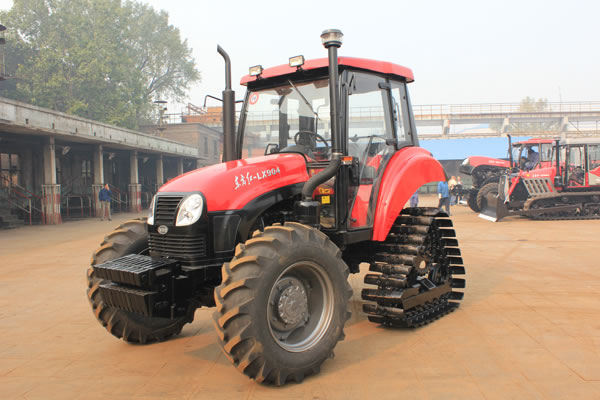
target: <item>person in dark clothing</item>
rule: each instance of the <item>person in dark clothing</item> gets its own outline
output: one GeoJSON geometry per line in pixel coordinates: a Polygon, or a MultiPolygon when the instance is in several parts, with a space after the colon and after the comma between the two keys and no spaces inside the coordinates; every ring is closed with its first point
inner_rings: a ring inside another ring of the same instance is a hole
{"type": "Polygon", "coordinates": [[[450,199],[448,183],[447,181],[440,181],[438,184],[438,189],[437,189],[439,200],[438,207],[441,211],[443,206],[445,206],[447,214],[450,215],[450,199]]]}
{"type": "Polygon", "coordinates": [[[457,199],[456,204],[460,204],[460,202],[462,199],[462,192],[463,190],[461,178],[460,176],[457,176],[457,183],[455,187],[457,199]]]}
{"type": "Polygon", "coordinates": [[[111,201],[112,193],[110,189],[108,184],[105,184],[103,188],[100,191],[98,195],[101,206],[102,213],[101,218],[102,222],[107,214],[108,217],[109,222],[112,220],[111,215],[111,201]]]}
{"type": "Polygon", "coordinates": [[[533,148],[529,148],[527,158],[525,162],[525,168],[526,170],[530,170],[534,169],[539,162],[540,156],[539,158],[539,153],[536,152],[533,148]]]}

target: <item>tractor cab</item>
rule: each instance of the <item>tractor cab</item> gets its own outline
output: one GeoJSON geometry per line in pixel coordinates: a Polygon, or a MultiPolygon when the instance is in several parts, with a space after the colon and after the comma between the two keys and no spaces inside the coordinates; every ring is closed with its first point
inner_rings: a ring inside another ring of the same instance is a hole
{"type": "Polygon", "coordinates": [[[546,167],[551,165],[551,161],[553,145],[553,141],[550,139],[532,139],[515,143],[509,146],[509,159],[512,160],[511,166],[513,170],[524,170],[526,171],[546,167]]]}
{"type": "Polygon", "coordinates": [[[568,191],[588,190],[588,188],[600,186],[600,141],[596,139],[568,139],[560,141],[559,147],[560,151],[558,156],[554,150],[552,154],[553,166],[558,162],[559,166],[556,171],[555,186],[562,187],[568,191]]]}
{"type": "Polygon", "coordinates": [[[259,67],[253,67],[250,74],[242,78],[241,84],[249,86],[241,116],[237,137],[239,159],[284,154],[299,154],[304,157],[309,175],[313,176],[326,168],[335,157],[342,161],[338,172],[316,186],[313,192],[313,199],[319,202],[319,224],[323,229],[338,230],[353,230],[372,227],[373,223],[373,210],[382,173],[391,157],[401,148],[418,144],[405,83],[412,81],[412,71],[394,64],[363,59],[342,57],[338,59],[339,73],[335,91],[339,94],[338,119],[340,127],[339,143],[334,144],[328,59],[305,61],[298,57],[292,57],[290,64],[263,70],[259,67]]]}

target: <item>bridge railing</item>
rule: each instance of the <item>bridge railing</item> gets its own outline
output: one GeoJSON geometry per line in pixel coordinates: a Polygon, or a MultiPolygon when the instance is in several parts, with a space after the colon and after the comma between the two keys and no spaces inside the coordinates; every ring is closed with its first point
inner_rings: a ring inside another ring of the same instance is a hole
{"type": "Polygon", "coordinates": [[[566,113],[583,112],[600,112],[600,102],[555,102],[557,103],[548,102],[543,110],[524,110],[521,103],[486,103],[464,104],[445,104],[413,105],[413,113],[417,119],[439,119],[449,115],[464,114],[504,114],[526,112],[562,112],[566,113]]]}

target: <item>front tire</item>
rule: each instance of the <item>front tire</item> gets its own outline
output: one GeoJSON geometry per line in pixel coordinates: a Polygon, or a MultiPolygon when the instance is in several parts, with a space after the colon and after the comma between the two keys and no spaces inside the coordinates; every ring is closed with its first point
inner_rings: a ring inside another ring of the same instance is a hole
{"type": "Polygon", "coordinates": [[[480,210],[484,210],[487,205],[487,199],[488,194],[492,194],[496,196],[498,195],[498,190],[499,184],[496,182],[490,182],[482,187],[477,195],[477,203],[480,210]]]}
{"type": "Polygon", "coordinates": [[[235,256],[232,261],[222,266],[223,283],[215,289],[216,311],[213,316],[220,344],[225,354],[242,373],[259,382],[281,385],[292,380],[300,383],[306,376],[318,372],[322,363],[332,355],[337,342],[343,339],[343,325],[350,315],[347,309],[352,290],[348,282],[348,267],[341,258],[341,250],[320,231],[298,223],[287,223],[283,226],[266,227],[263,233],[258,231],[244,244],[238,245],[235,256]]]}
{"type": "MultiPolygon", "coordinates": [[[[149,317],[130,312],[120,310],[104,304],[99,288],[100,284],[110,282],[96,277],[93,268],[89,268],[87,274],[87,281],[88,285],[87,294],[95,316],[100,323],[110,333],[116,337],[132,343],[147,343],[161,341],[180,333],[184,325],[193,320],[195,307],[190,306],[187,315],[176,319],[149,317]]],[[[99,264],[130,254],[142,254],[147,252],[148,248],[146,225],[145,219],[129,220],[118,227],[106,237],[99,248],[95,250],[92,256],[91,265],[99,264]]]]}
{"type": "Polygon", "coordinates": [[[471,189],[468,194],[467,203],[468,205],[474,212],[479,213],[481,210],[477,203],[477,199],[478,191],[477,189],[471,189]]]}

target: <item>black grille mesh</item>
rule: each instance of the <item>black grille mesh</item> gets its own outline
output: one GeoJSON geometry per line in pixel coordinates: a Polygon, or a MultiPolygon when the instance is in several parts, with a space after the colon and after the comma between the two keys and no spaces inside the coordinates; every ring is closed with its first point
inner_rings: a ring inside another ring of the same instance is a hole
{"type": "Polygon", "coordinates": [[[175,221],[176,214],[177,208],[183,197],[181,196],[159,195],[157,198],[157,202],[155,212],[155,224],[158,225],[164,224],[167,225],[173,225],[175,221]]]}
{"type": "Polygon", "coordinates": [[[170,233],[163,235],[155,233],[149,233],[149,245],[151,254],[158,255],[161,257],[170,257],[181,261],[185,264],[193,264],[201,259],[206,257],[206,235],[200,234],[192,236],[172,234],[170,233]]]}

